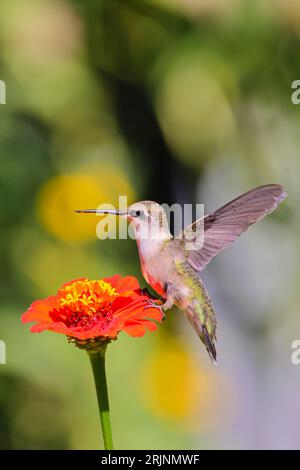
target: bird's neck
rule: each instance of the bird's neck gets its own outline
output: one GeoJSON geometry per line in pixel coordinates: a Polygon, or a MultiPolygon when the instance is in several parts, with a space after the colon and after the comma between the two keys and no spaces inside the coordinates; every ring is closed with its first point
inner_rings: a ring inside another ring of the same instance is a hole
{"type": "Polygon", "coordinates": [[[170,235],[167,236],[159,239],[138,239],[137,242],[140,258],[141,262],[147,262],[148,259],[153,257],[159,255],[163,249],[170,239],[170,235]]]}

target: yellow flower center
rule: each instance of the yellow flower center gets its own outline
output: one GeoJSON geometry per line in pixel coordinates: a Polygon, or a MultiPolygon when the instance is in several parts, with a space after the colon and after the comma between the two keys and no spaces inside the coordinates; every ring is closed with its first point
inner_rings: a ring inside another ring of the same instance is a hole
{"type": "Polygon", "coordinates": [[[119,295],[110,284],[102,280],[79,280],[81,281],[76,281],[62,288],[60,292],[60,306],[63,307],[67,306],[67,307],[83,310],[86,314],[91,315],[95,314],[97,310],[97,306],[102,303],[112,301],[119,295]]]}

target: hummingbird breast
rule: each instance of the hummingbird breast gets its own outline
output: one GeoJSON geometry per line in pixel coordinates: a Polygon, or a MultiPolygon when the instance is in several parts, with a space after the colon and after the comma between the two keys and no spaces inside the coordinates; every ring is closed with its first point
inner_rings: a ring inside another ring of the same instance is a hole
{"type": "Polygon", "coordinates": [[[164,240],[139,240],[138,243],[139,255],[141,266],[141,270],[144,277],[147,282],[160,296],[165,297],[166,291],[166,284],[172,273],[172,260],[168,252],[166,245],[168,242],[164,240]]]}

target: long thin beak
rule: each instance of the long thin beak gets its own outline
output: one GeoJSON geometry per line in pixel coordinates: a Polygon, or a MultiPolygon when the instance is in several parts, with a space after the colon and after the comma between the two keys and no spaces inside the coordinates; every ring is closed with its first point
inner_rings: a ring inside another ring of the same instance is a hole
{"type": "Polygon", "coordinates": [[[106,209],[102,210],[98,209],[86,209],[84,210],[75,210],[76,213],[85,213],[104,214],[111,214],[121,216],[126,216],[128,215],[128,211],[126,210],[116,210],[106,209]]]}

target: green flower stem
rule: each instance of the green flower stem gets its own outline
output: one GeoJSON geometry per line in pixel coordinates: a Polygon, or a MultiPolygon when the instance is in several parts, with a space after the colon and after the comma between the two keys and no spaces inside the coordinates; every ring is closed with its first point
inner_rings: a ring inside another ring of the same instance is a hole
{"type": "Polygon", "coordinates": [[[113,445],[111,425],[110,419],[109,408],[109,403],[107,385],[106,375],[105,370],[105,347],[104,350],[100,352],[89,352],[89,356],[92,368],[96,390],[99,410],[102,430],[104,444],[105,450],[113,450],[113,445]]]}

